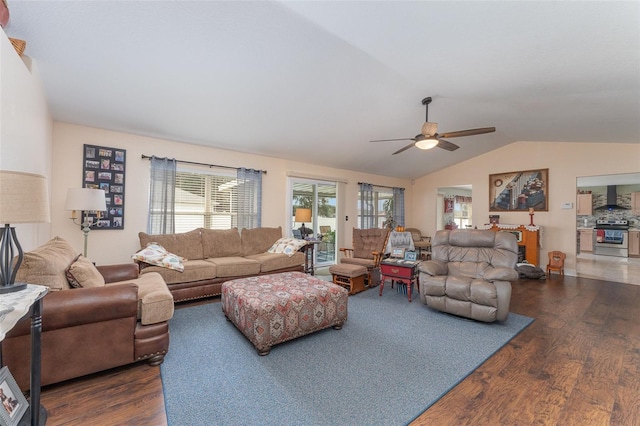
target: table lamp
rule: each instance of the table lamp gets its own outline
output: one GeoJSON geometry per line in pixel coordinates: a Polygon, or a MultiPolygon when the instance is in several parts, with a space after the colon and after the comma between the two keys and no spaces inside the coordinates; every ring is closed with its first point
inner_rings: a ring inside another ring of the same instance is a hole
{"type": "Polygon", "coordinates": [[[22,262],[24,254],[16,235],[15,228],[10,224],[50,222],[48,189],[46,177],[36,174],[13,171],[0,170],[0,222],[5,224],[0,233],[0,294],[18,291],[26,288],[27,283],[15,283],[16,274],[22,262]]]}
{"type": "Polygon", "coordinates": [[[65,206],[65,210],[71,210],[72,214],[70,219],[76,224],[81,225],[84,236],[84,245],[83,256],[87,258],[87,246],[88,236],[92,223],[89,219],[87,213],[91,211],[96,211],[99,219],[101,211],[106,211],[106,206],[105,191],[101,189],[83,188],[69,188],[68,191],[65,206]],[[85,212],[82,216],[82,223],[77,223],[77,211],[85,212]]]}
{"type": "Polygon", "coordinates": [[[306,234],[311,232],[306,230],[304,222],[311,222],[311,209],[303,208],[296,208],[295,213],[295,222],[302,222],[301,231],[302,237],[305,238],[306,234]]]}

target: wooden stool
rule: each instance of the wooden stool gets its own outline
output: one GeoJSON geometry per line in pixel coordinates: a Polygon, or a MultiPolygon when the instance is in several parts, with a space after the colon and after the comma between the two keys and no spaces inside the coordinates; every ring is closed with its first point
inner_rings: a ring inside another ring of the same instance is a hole
{"type": "Polygon", "coordinates": [[[558,271],[561,276],[564,276],[564,263],[566,256],[566,254],[560,251],[552,251],[548,252],[549,262],[547,266],[547,275],[549,275],[551,270],[558,271]]]}
{"type": "Polygon", "coordinates": [[[349,289],[349,294],[352,295],[365,290],[364,280],[367,273],[367,268],[364,266],[349,264],[338,264],[330,266],[329,271],[332,275],[333,279],[333,283],[349,289]]]}

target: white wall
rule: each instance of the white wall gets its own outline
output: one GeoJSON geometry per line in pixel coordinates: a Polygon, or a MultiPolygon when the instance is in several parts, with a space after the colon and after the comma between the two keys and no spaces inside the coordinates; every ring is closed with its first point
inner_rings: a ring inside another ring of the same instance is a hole
{"type": "MultiPolygon", "coordinates": [[[[37,64],[31,62],[29,58],[25,58],[31,69],[25,63],[17,54],[4,32],[0,29],[0,169],[41,174],[47,177],[51,188],[52,121],[48,111],[46,97],[37,70],[37,64]]],[[[25,251],[35,248],[50,239],[50,224],[21,224],[16,226],[17,237],[25,251]]]]}
{"type": "MultiPolygon", "coordinates": [[[[146,231],[147,223],[149,176],[150,160],[140,158],[142,154],[171,157],[180,160],[200,162],[237,167],[245,167],[266,170],[267,174],[263,176],[263,188],[262,225],[268,227],[282,226],[287,234],[287,218],[290,214],[287,185],[289,175],[347,181],[344,185],[344,194],[338,194],[343,205],[338,220],[338,247],[351,247],[352,228],[356,226],[358,190],[357,182],[362,181],[381,185],[407,187],[405,202],[409,213],[411,208],[410,181],[324,167],[274,158],[211,148],[197,145],[140,136],[59,122],[55,122],[53,128],[53,150],[52,236],[59,235],[74,245],[81,252],[83,245],[83,235],[79,228],[68,219],[70,212],[64,210],[67,188],[80,187],[82,182],[83,143],[126,150],[126,173],[124,230],[92,230],[89,236],[88,257],[100,264],[130,262],[130,256],[139,249],[138,231],[146,231]],[[345,216],[349,216],[349,222],[344,221],[345,216]]],[[[408,213],[407,218],[409,224],[411,219],[408,213]]]]}
{"type": "MultiPolygon", "coordinates": [[[[436,228],[436,200],[437,188],[473,184],[473,223],[478,226],[488,222],[489,210],[489,175],[520,170],[549,169],[549,212],[535,212],[534,223],[543,227],[542,242],[543,246],[540,250],[541,266],[546,268],[546,253],[554,249],[567,253],[565,272],[575,276],[576,236],[576,177],[625,173],[634,173],[640,171],[640,144],[533,142],[517,142],[415,180],[413,188],[413,225],[432,236],[436,228]],[[573,203],[573,209],[561,209],[561,204],[567,202],[573,203]]],[[[529,212],[500,212],[500,223],[515,224],[529,224],[529,212]]]]}

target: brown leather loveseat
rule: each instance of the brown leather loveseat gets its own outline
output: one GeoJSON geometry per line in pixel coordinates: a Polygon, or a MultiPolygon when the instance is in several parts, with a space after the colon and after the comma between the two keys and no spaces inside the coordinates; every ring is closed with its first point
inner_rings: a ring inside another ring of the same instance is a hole
{"type": "MultiPolygon", "coordinates": [[[[50,292],[43,298],[42,321],[42,386],[51,384],[147,359],[150,365],[162,364],[169,345],[169,333],[168,320],[173,316],[173,298],[159,274],[138,275],[138,267],[135,263],[95,267],[104,280],[98,279],[100,285],[71,288],[62,281],[75,271],[79,281],[88,283],[86,276],[81,277],[88,261],[78,256],[64,240],[56,237],[44,245],[25,255],[25,259],[18,272],[17,280],[42,285],[50,283],[50,292]]],[[[8,334],[2,344],[2,361],[8,367],[21,389],[26,390],[29,386],[30,348],[30,318],[24,318],[8,334]]]]}

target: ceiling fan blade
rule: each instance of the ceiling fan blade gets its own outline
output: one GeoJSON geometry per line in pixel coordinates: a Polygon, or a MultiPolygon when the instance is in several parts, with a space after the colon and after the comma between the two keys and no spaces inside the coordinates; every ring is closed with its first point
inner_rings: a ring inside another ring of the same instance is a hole
{"type": "Polygon", "coordinates": [[[412,143],[408,145],[393,153],[392,155],[395,155],[401,153],[414,146],[415,144],[415,142],[412,142],[412,143]]]}
{"type": "Polygon", "coordinates": [[[438,135],[439,137],[448,138],[461,137],[489,133],[495,132],[495,127],[488,127],[482,128],[473,129],[458,131],[444,133],[438,135]]]}
{"type": "Polygon", "coordinates": [[[450,151],[454,151],[458,149],[460,147],[452,143],[442,139],[438,137],[438,143],[437,147],[450,151]]]}
{"type": "Polygon", "coordinates": [[[393,141],[410,140],[414,140],[414,138],[400,138],[396,139],[392,139],[376,140],[372,140],[369,142],[382,142],[393,141]]]}

